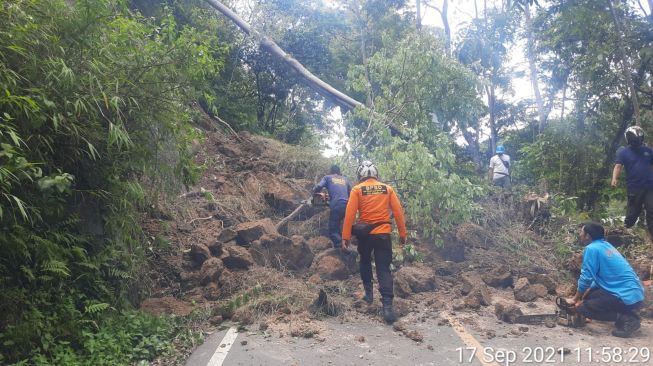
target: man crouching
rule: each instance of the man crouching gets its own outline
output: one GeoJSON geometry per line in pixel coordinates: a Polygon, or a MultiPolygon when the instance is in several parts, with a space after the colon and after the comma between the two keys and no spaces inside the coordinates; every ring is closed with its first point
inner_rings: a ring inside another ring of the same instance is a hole
{"type": "Polygon", "coordinates": [[[576,295],[566,300],[569,305],[574,305],[578,313],[588,318],[603,321],[615,321],[615,328],[612,332],[613,336],[628,338],[640,328],[640,318],[637,313],[638,309],[643,305],[644,295],[644,289],[637,275],[628,262],[614,246],[604,240],[605,232],[603,227],[596,223],[584,223],[580,232],[580,243],[586,246],[583,253],[583,260],[576,295]]]}

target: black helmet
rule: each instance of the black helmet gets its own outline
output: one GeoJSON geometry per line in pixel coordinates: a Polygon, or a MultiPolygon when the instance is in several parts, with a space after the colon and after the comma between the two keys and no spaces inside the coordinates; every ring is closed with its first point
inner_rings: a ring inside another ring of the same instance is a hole
{"type": "Polygon", "coordinates": [[[641,127],[637,126],[632,126],[627,128],[624,134],[627,144],[634,147],[638,147],[642,145],[644,140],[644,131],[641,127]]]}

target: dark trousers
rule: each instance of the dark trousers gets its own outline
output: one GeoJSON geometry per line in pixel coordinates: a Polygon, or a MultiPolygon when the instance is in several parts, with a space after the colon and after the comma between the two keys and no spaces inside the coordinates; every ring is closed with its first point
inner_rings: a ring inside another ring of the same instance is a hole
{"type": "Polygon", "coordinates": [[[619,314],[638,317],[637,311],[643,302],[639,302],[631,305],[625,305],[623,301],[602,289],[593,289],[585,298],[581,306],[577,309],[579,313],[588,318],[603,321],[613,321],[617,320],[617,315],[619,314]]]}
{"type": "Polygon", "coordinates": [[[329,222],[328,224],[329,236],[333,244],[333,248],[340,248],[342,243],[342,239],[341,234],[343,221],[345,214],[347,203],[346,201],[336,201],[330,209],[329,222]]]}
{"type": "Polygon", "coordinates": [[[360,255],[360,273],[363,284],[371,286],[373,277],[372,272],[372,254],[374,255],[374,259],[376,266],[376,271],[381,297],[382,304],[392,304],[393,298],[393,279],[390,269],[390,265],[392,261],[392,246],[390,234],[371,234],[358,240],[358,251],[360,255]]]}
{"type": "Polygon", "coordinates": [[[627,227],[632,227],[636,222],[640,214],[643,206],[645,210],[647,227],[649,232],[653,237],[653,190],[641,189],[642,190],[634,189],[628,191],[627,210],[624,224],[627,227]]]}

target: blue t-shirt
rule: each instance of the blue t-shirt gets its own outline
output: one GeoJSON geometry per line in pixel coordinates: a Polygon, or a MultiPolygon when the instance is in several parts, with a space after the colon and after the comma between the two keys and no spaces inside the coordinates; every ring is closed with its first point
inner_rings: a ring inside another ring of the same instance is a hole
{"type": "Polygon", "coordinates": [[[600,288],[610,293],[623,301],[625,305],[631,305],[644,300],[644,289],[638,277],[626,259],[622,256],[620,252],[607,241],[601,239],[593,241],[586,246],[583,255],[583,261],[580,276],[578,280],[578,292],[583,293],[589,288],[600,288]]]}
{"type": "Polygon", "coordinates": [[[637,148],[634,148],[630,146],[622,147],[617,151],[615,163],[623,165],[626,171],[626,184],[628,190],[635,189],[653,189],[653,171],[651,166],[653,165],[653,150],[647,146],[643,145],[637,148]]]}
{"type": "Polygon", "coordinates": [[[329,194],[330,200],[330,207],[333,207],[341,202],[348,202],[349,197],[352,186],[344,176],[335,174],[324,176],[320,182],[314,187],[314,192],[318,192],[325,188],[327,189],[329,194]]]}

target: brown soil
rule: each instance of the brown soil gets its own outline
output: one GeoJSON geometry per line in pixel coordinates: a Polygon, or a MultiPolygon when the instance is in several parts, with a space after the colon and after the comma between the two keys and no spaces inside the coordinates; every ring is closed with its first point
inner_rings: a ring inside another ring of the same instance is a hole
{"type": "MultiPolygon", "coordinates": [[[[167,312],[183,315],[194,309],[211,312],[211,323],[206,327],[217,326],[223,320],[231,319],[275,337],[310,337],[320,340],[328,336],[321,320],[327,316],[337,316],[343,321],[355,321],[360,317],[373,317],[381,323],[379,295],[375,289],[374,304],[369,305],[360,300],[363,291],[358,274],[345,269],[333,258],[314,266],[272,263],[252,260],[247,251],[281,241],[291,250],[301,248],[319,259],[329,250],[329,241],[325,238],[328,215],[328,208],[309,207],[289,223],[281,234],[268,234],[249,243],[237,238],[236,225],[269,218],[274,225],[311,195],[310,190],[329,165],[318,153],[287,146],[273,140],[244,133],[234,136],[211,130],[197,153],[197,162],[207,167],[199,184],[170,202],[165,202],[142,222],[152,241],[168,241],[169,248],[154,247],[149,278],[151,297],[142,303],[142,308],[156,313],[167,312]],[[314,310],[321,307],[320,289],[326,296],[329,305],[321,308],[338,308],[334,312],[314,310]],[[209,263],[212,269],[205,275],[201,274],[202,263],[209,263]],[[332,269],[340,271],[334,275],[326,273],[332,269]],[[224,261],[224,266],[216,265],[215,261],[224,261]]],[[[495,304],[515,305],[526,314],[554,311],[555,290],[573,288],[572,274],[561,276],[555,261],[555,245],[527,228],[532,222],[524,221],[518,209],[495,203],[491,199],[481,204],[485,207],[484,223],[462,225],[447,235],[448,246],[464,256],[459,262],[445,260],[447,253],[424,240],[414,243],[426,259],[423,264],[402,263],[397,276],[395,310],[401,318],[396,328],[411,339],[421,343],[422,336],[409,326],[427,312],[453,311],[461,322],[476,327],[489,337],[497,336],[494,331],[477,326],[479,317],[496,322],[495,304]],[[516,301],[511,283],[522,277],[537,285],[533,301],[528,304],[516,301]]]]}

